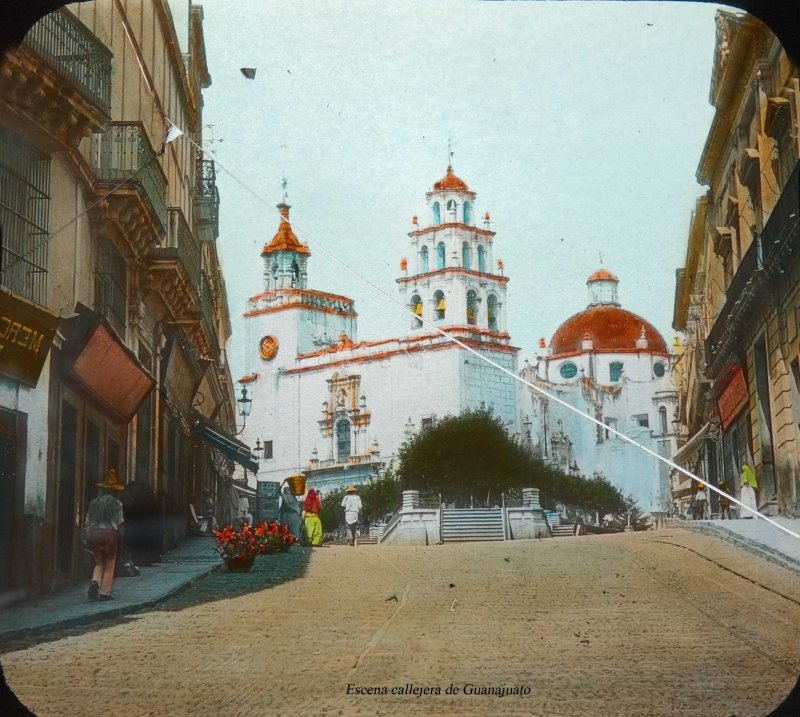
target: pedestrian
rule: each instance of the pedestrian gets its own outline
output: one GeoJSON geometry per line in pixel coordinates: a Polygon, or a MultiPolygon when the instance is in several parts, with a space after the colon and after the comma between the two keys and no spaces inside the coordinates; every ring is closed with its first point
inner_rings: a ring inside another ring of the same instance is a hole
{"type": "Polygon", "coordinates": [[[322,545],[323,541],[323,535],[322,524],[319,516],[321,505],[319,494],[312,487],[308,491],[304,504],[305,516],[304,521],[307,540],[309,545],[313,547],[318,547],[322,545]]]}
{"type": "Polygon", "coordinates": [[[353,546],[358,546],[358,525],[359,515],[362,509],[362,503],[361,499],[357,494],[357,490],[356,486],[352,485],[346,489],[346,494],[341,503],[344,513],[345,521],[349,535],[348,545],[353,546]]]}
{"type": "Polygon", "coordinates": [[[279,511],[279,519],[281,523],[287,524],[290,532],[298,539],[300,539],[300,519],[301,507],[297,499],[292,490],[288,485],[284,484],[281,496],[281,505],[279,511]]]}
{"type": "Polygon", "coordinates": [[[112,468],[108,472],[104,483],[97,484],[99,495],[90,502],[87,510],[85,527],[88,544],[91,550],[95,563],[92,579],[88,591],[88,597],[92,600],[105,601],[113,599],[111,592],[113,584],[116,559],[119,547],[119,529],[124,520],[122,503],[112,495],[124,489],[119,482],[116,470],[112,468]]]}
{"type": "MultiPolygon", "coordinates": [[[[754,470],[748,463],[743,464],[740,476],[741,486],[741,503],[749,508],[753,511],[757,511],[757,493],[758,485],[754,470]]],[[[753,512],[748,510],[740,517],[747,518],[753,518],[753,512]]]]}
{"type": "Polygon", "coordinates": [[[697,486],[697,492],[695,498],[695,520],[702,520],[704,516],[707,499],[706,488],[704,483],[698,481],[697,486]]]}
{"type": "MultiPolygon", "coordinates": [[[[731,519],[731,503],[729,498],[724,495],[720,495],[720,507],[721,519],[731,519]]],[[[722,481],[719,486],[720,490],[727,494],[730,494],[730,488],[726,481],[722,481]]]]}

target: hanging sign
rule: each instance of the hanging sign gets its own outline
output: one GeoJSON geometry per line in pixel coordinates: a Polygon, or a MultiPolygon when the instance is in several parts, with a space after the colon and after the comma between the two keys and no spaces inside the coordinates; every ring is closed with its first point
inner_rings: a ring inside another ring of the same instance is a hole
{"type": "Polygon", "coordinates": [[[723,429],[727,429],[743,408],[747,405],[749,398],[748,390],[743,371],[737,363],[727,370],[723,389],[717,399],[717,404],[723,429]]]}
{"type": "Polygon", "coordinates": [[[57,317],[27,301],[4,291],[0,291],[0,374],[18,381],[32,387],[36,386],[54,336],[58,321],[57,317]]]}

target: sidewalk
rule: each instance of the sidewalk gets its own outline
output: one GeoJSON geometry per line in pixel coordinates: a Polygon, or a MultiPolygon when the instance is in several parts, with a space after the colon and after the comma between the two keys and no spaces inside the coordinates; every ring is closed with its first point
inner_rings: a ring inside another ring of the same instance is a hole
{"type": "MultiPolygon", "coordinates": [[[[800,540],[789,535],[761,519],[753,519],[684,521],[673,521],[671,525],[693,530],[737,543],[753,553],[777,562],[795,570],[800,570],[800,540]]],[[[800,519],[774,517],[774,521],[800,535],[800,519]]]]}
{"type": "Polygon", "coordinates": [[[123,615],[156,605],[191,585],[198,579],[219,567],[223,563],[215,550],[214,537],[189,537],[186,541],[163,557],[163,562],[140,568],[140,575],[136,577],[122,577],[115,579],[113,591],[114,600],[102,603],[89,600],[87,596],[89,577],[84,582],[56,593],[37,596],[28,602],[10,606],[0,610],[0,650],[5,642],[29,634],[91,623],[96,620],[123,615]]]}

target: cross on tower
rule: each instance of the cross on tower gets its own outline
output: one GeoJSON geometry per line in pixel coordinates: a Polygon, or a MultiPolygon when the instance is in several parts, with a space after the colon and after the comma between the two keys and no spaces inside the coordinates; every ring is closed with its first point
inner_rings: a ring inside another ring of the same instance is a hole
{"type": "Polygon", "coordinates": [[[452,157],[454,156],[454,152],[452,148],[452,140],[450,135],[448,133],[448,159],[447,163],[449,167],[452,163],[452,157]]]}
{"type": "Polygon", "coordinates": [[[287,189],[288,181],[285,175],[284,174],[281,185],[283,190],[283,201],[285,204],[288,198],[288,194],[287,189]]]}

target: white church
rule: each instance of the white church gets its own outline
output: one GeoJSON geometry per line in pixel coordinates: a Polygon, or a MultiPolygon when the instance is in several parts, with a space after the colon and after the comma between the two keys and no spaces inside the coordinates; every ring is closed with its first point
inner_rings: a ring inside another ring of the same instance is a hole
{"type": "Polygon", "coordinates": [[[511,433],[520,433],[522,392],[519,382],[469,353],[423,323],[422,318],[517,375],[518,348],[512,345],[507,330],[506,290],[508,281],[501,263],[494,260],[494,237],[488,211],[477,226],[476,193],[448,167],[446,175],[427,192],[425,216],[413,217],[414,230],[408,234],[407,257],[400,261],[399,293],[410,314],[396,337],[359,341],[354,303],[350,298],[311,287],[308,283],[309,248],[292,233],[288,204],[278,205],[282,217],[275,236],[263,247],[263,291],[249,298],[246,309],[246,374],[239,382],[249,390],[254,408],[244,428],[242,440],[260,455],[258,479],[277,481],[300,471],[307,476],[307,485],[319,489],[323,494],[351,483],[363,483],[380,476],[396,457],[404,440],[442,416],[457,415],[467,408],[491,408],[511,433]]]}
{"type": "Polygon", "coordinates": [[[680,347],[669,350],[663,337],[648,321],[621,307],[618,297],[619,279],[607,269],[599,269],[588,278],[589,303],[586,309],[568,318],[558,327],[549,344],[542,340],[539,353],[522,368],[521,376],[529,382],[599,421],[602,425],[597,425],[536,391],[528,388],[529,396],[521,403],[522,423],[535,453],[566,472],[588,476],[603,475],[625,495],[635,498],[640,508],[647,513],[668,511],[671,505],[669,466],[612,433],[612,428],[667,459],[676,450],[675,413],[679,398],[671,375],[680,347]]]}

